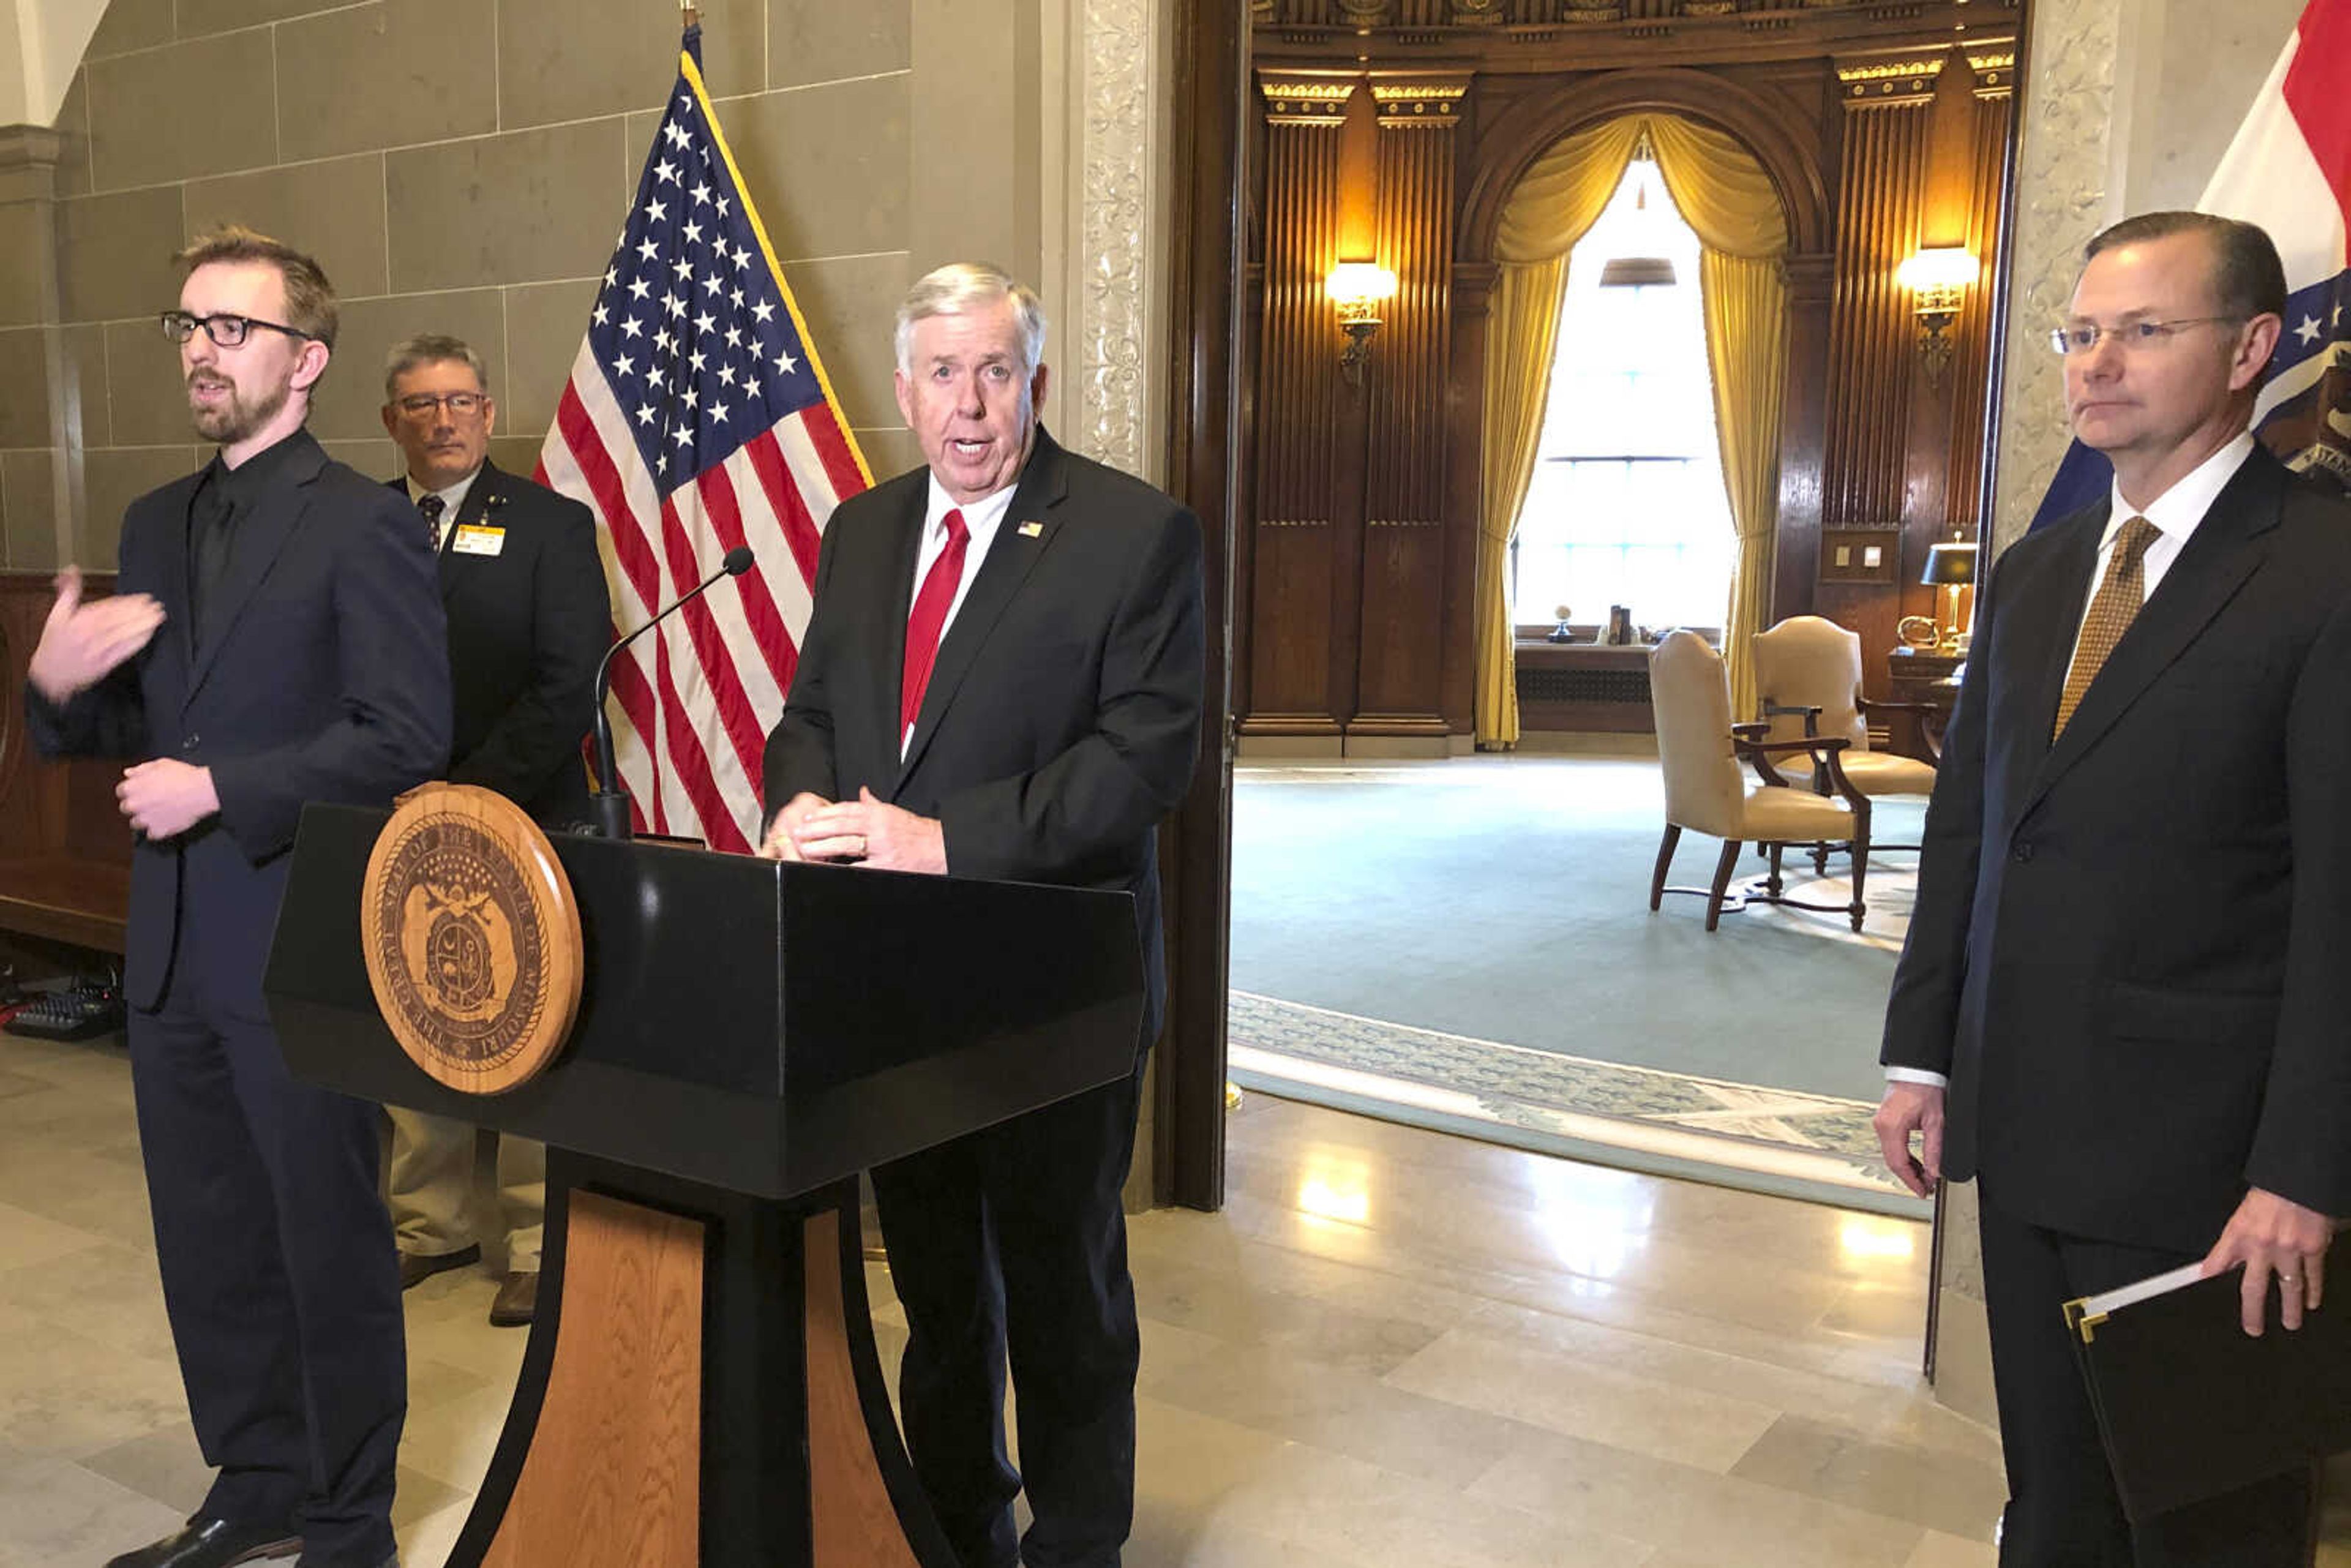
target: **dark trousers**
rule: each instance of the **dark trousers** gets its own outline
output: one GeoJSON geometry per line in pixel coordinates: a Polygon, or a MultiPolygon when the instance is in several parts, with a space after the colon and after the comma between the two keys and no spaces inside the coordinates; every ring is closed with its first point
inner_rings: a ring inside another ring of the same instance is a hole
{"type": "Polygon", "coordinates": [[[876,1169],[872,1176],[893,1275],[911,1331],[900,1374],[901,1409],[913,1466],[964,1568],[1114,1568],[1133,1521],[1138,1333],[1121,1198],[1135,1132],[1137,1082],[1130,1078],[876,1169]],[[1017,1398],[1021,1469],[1008,1458],[1003,1417],[1008,1355],[1017,1398]],[[1016,1547],[1012,1501],[1025,1483],[1034,1523],[1016,1547]]]}
{"type": "Polygon", "coordinates": [[[1987,1184],[1979,1184],[1983,1272],[2000,1424],[2010,1491],[2000,1553],[2001,1568],[2300,1568],[2308,1563],[2313,1485],[2307,1470],[2265,1481],[2133,1526],[2122,1511],[2063,1312],[2064,1301],[2116,1288],[2197,1260],[2201,1256],[2063,1235],[2028,1223],[2001,1209],[1987,1184]]]}
{"type": "Polygon", "coordinates": [[[389,1514],[406,1399],[403,1322],[391,1225],[380,1194],[376,1107],[293,1081],[262,1009],[258,969],[248,962],[207,965],[203,923],[183,922],[172,978],[156,1011],[131,1010],[129,1024],[135,1099],[163,1291],[195,1432],[206,1462],[219,1472],[202,1511],[245,1522],[289,1525],[306,1539],[305,1562],[378,1565],[394,1552],[389,1514]]]}

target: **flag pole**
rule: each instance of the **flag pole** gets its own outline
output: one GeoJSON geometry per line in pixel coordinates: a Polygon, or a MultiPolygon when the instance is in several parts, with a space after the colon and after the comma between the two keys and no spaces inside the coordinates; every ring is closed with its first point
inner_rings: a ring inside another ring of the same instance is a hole
{"type": "Polygon", "coordinates": [[[698,9],[692,0],[681,0],[682,25],[686,27],[693,27],[698,24],[698,9]]]}

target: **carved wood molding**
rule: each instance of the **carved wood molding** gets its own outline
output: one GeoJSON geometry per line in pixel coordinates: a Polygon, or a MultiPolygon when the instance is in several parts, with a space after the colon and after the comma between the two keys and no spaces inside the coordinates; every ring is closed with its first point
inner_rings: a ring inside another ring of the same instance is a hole
{"type": "Polygon", "coordinates": [[[1349,101],[1361,84],[1358,75],[1334,76],[1327,73],[1260,71],[1258,87],[1264,101],[1269,124],[1336,127],[1343,122],[1349,101]]]}
{"type": "Polygon", "coordinates": [[[1938,78],[1950,57],[1948,47],[1884,52],[1838,57],[1835,64],[1843,106],[1849,111],[1930,107],[1938,78]]]}
{"type": "Polygon", "coordinates": [[[2016,48],[2012,42],[2004,47],[1987,50],[1970,48],[1967,55],[1970,67],[1977,74],[1973,94],[1980,99],[2012,99],[2015,89],[2016,48]]]}
{"type": "Polygon", "coordinates": [[[1844,50],[2016,26],[2022,7],[2014,0],[1259,0],[1251,7],[1255,48],[1259,57],[1374,62],[1409,55],[1497,71],[1529,72],[1816,57],[1844,50]]]}
{"type": "Polygon", "coordinates": [[[1455,73],[1440,78],[1412,77],[1375,72],[1371,84],[1380,130],[1405,130],[1437,126],[1449,127],[1458,122],[1463,101],[1469,89],[1469,78],[1455,73]]]}

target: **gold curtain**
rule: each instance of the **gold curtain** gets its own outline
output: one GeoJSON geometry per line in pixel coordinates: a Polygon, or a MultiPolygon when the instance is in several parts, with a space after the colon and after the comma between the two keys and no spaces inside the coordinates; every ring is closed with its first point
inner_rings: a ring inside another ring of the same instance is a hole
{"type": "Polygon", "coordinates": [[[1735,716],[1750,716],[1757,701],[1750,647],[1769,612],[1777,514],[1778,459],[1788,348],[1788,306],[1782,259],[1788,246],[1785,215],[1776,190],[1759,162],[1735,138],[1677,118],[1659,116],[1649,120],[1648,131],[1667,191],[1701,241],[1701,292],[1712,395],[1724,480],[1738,544],[1724,624],[1724,648],[1735,716]]]}
{"type": "Polygon", "coordinates": [[[1752,664],[1752,643],[1769,614],[1777,517],[1778,462],[1787,352],[1787,296],[1779,257],[1750,258],[1708,249],[1700,256],[1708,352],[1722,470],[1738,544],[1724,626],[1724,649],[1735,713],[1743,717],[1755,715],[1758,697],[1752,664]]]}
{"type": "Polygon", "coordinates": [[[1530,485],[1544,414],[1571,250],[1602,212],[1620,182],[1639,136],[1636,118],[1614,120],[1559,141],[1522,175],[1499,221],[1496,247],[1498,275],[1489,308],[1483,415],[1480,524],[1477,555],[1476,737],[1479,746],[1509,747],[1520,737],[1507,570],[1509,545],[1530,485]]]}
{"type": "Polygon", "coordinates": [[[1737,139],[1677,117],[1636,113],[1562,139],[1522,175],[1499,221],[1495,255],[1499,268],[1489,323],[1477,582],[1476,716],[1478,744],[1508,747],[1520,737],[1507,574],[1508,548],[1530,485],[1545,407],[1569,254],[1606,205],[1645,132],[1669,193],[1704,246],[1700,277],[1709,368],[1725,481],[1740,545],[1724,626],[1736,713],[1752,711],[1751,643],[1768,606],[1777,497],[1777,460],[1787,348],[1786,295],[1780,260],[1788,246],[1784,214],[1769,175],[1737,139]]]}

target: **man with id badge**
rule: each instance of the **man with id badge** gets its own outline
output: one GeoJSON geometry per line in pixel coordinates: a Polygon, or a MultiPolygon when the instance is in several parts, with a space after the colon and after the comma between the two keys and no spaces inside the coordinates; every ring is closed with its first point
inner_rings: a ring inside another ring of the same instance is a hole
{"type": "MultiPolygon", "coordinates": [[[[456,337],[424,334],[396,346],[387,362],[383,424],[406,458],[406,474],[392,484],[405,490],[434,549],[447,625],[455,715],[447,780],[487,788],[518,803],[546,828],[586,822],[590,810],[581,743],[592,722],[592,675],[611,639],[611,608],[589,509],[486,461],[496,411],[480,355],[456,337]]],[[[474,1168],[475,1129],[455,1120],[391,1107],[393,1132],[389,1195],[400,1250],[403,1288],[481,1260],[479,1232],[465,1222],[474,1168]]],[[[497,1187],[507,1236],[504,1279],[489,1316],[500,1327],[528,1324],[535,1308],[544,1200],[544,1146],[508,1134],[498,1139],[497,1187]]]]}

